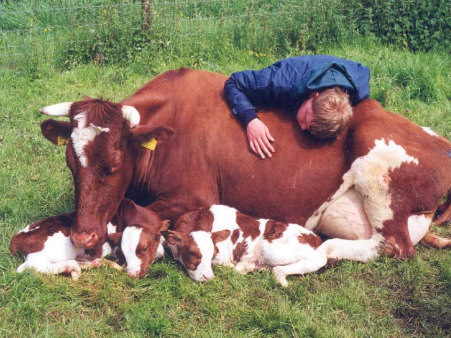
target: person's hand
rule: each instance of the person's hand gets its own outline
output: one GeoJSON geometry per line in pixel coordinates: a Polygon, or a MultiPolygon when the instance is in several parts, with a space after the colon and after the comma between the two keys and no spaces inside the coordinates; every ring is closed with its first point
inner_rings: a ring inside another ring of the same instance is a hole
{"type": "Polygon", "coordinates": [[[270,134],[269,130],[263,122],[257,118],[254,118],[247,126],[247,135],[250,147],[251,147],[252,151],[258,155],[263,159],[265,159],[265,155],[270,158],[273,157],[271,153],[275,151],[273,147],[270,142],[274,142],[274,138],[270,134]]]}

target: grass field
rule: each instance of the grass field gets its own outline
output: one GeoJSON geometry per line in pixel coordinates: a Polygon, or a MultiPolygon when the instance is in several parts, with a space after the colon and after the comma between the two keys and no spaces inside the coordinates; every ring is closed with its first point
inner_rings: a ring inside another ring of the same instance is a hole
{"type": "MultiPolygon", "coordinates": [[[[43,106],[63,101],[79,100],[85,95],[106,97],[116,101],[129,95],[157,73],[184,65],[183,58],[155,66],[149,74],[144,74],[135,67],[86,65],[62,72],[45,68],[38,78],[8,70],[0,78],[0,227],[0,336],[94,336],[117,335],[133,336],[152,335],[196,336],[262,336],[266,335],[331,337],[340,336],[448,336],[451,328],[451,256],[447,250],[440,251],[418,245],[416,258],[408,261],[381,258],[366,264],[346,262],[310,275],[289,278],[290,286],[285,289],[278,286],[269,271],[242,276],[227,268],[215,268],[216,279],[201,285],[191,281],[178,264],[167,258],[155,264],[143,280],[133,280],[123,273],[104,268],[84,273],[78,282],[59,276],[44,276],[29,272],[18,274],[14,271],[23,259],[10,256],[8,249],[10,239],[14,233],[32,221],[74,209],[74,199],[70,172],[65,164],[63,147],[55,147],[40,135],[39,123],[45,118],[37,111],[43,106]]],[[[358,60],[369,66],[372,71],[371,85],[372,97],[378,99],[388,109],[407,116],[420,125],[428,126],[447,137],[451,137],[450,75],[451,61],[449,55],[438,53],[412,53],[363,41],[358,44],[325,49],[320,52],[358,60]]],[[[246,51],[234,51],[226,64],[212,60],[199,64],[198,68],[213,70],[227,74],[237,69],[262,67],[286,55],[255,56],[246,51]]],[[[451,235],[449,225],[434,230],[444,235],[451,235]]]]}
{"type": "MultiPolygon", "coordinates": [[[[371,69],[371,97],[380,101],[387,110],[395,111],[451,140],[451,59],[445,37],[442,51],[412,52],[401,46],[413,43],[415,36],[391,36],[388,41],[399,41],[398,46],[384,46],[372,35],[358,36],[356,28],[361,22],[343,19],[343,4],[362,4],[358,1],[297,0],[226,0],[153,1],[152,34],[146,37],[140,34],[140,3],[136,1],[85,0],[0,1],[0,337],[57,336],[241,336],[350,337],[354,336],[395,337],[449,337],[451,330],[451,256],[449,250],[437,250],[418,245],[416,257],[410,261],[381,258],[367,264],[344,262],[312,274],[289,278],[289,288],[281,288],[268,270],[243,276],[227,268],[214,268],[216,278],[204,284],[193,283],[178,264],[167,258],[154,264],[142,280],[131,279],[124,273],[105,268],[85,272],[77,283],[63,276],[46,276],[29,272],[17,274],[16,269],[23,259],[11,256],[8,247],[13,234],[31,222],[75,209],[71,174],[65,163],[64,148],[54,146],[41,136],[39,124],[46,118],[39,113],[39,108],[58,102],[80,100],[86,95],[118,101],[128,96],[157,74],[184,66],[229,74],[237,70],[264,67],[281,58],[306,53],[330,54],[359,61],[371,69]]],[[[441,235],[451,237],[451,229],[449,224],[433,230],[441,235]]],[[[426,20],[418,21],[419,30],[426,20]]],[[[445,31],[430,33],[447,35],[445,31]]]]}

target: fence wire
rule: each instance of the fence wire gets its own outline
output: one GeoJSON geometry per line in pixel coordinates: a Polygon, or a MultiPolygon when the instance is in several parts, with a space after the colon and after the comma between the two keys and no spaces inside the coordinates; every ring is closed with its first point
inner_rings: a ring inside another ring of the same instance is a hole
{"type": "MultiPolygon", "coordinates": [[[[150,53],[160,52],[164,48],[169,53],[184,53],[183,47],[191,52],[202,49],[220,48],[224,46],[231,48],[245,48],[262,51],[290,44],[304,46],[306,40],[315,38],[312,33],[313,17],[320,21],[327,13],[335,15],[343,9],[332,5],[336,2],[329,0],[281,0],[197,0],[175,1],[141,0],[124,0],[120,2],[110,0],[84,1],[67,0],[15,1],[0,1],[0,67],[13,68],[38,60],[52,60],[60,65],[74,62],[83,63],[92,61],[109,62],[121,61],[122,55],[146,50],[150,53]]],[[[336,28],[332,27],[316,29],[314,34],[327,34],[336,28]]],[[[340,26],[341,18],[336,23],[340,26]]]]}

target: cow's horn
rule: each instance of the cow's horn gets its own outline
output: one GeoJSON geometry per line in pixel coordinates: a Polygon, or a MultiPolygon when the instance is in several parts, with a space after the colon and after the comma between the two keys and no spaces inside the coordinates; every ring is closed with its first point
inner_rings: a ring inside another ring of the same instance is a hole
{"type": "Polygon", "coordinates": [[[45,107],[40,109],[40,112],[46,115],[53,116],[68,116],[72,102],[64,102],[62,103],[61,103],[45,107]]]}
{"type": "Polygon", "coordinates": [[[130,127],[132,128],[139,124],[140,120],[140,115],[137,109],[132,106],[124,105],[122,107],[122,112],[124,119],[128,120],[130,123],[130,127]]]}

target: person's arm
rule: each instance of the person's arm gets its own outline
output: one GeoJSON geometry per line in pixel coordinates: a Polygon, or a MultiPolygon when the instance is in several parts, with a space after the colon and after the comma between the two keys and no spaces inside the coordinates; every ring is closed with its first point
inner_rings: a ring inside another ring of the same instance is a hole
{"type": "Polygon", "coordinates": [[[250,102],[249,97],[251,96],[252,92],[257,90],[256,74],[258,71],[248,70],[250,71],[234,72],[225,83],[224,90],[226,99],[233,113],[243,126],[246,127],[251,120],[257,118],[257,110],[254,105],[250,102]]]}
{"type": "Polygon", "coordinates": [[[271,144],[274,140],[265,124],[257,117],[257,110],[254,105],[265,105],[271,100],[273,87],[271,84],[271,75],[274,71],[273,65],[258,71],[251,70],[233,73],[230,78],[226,81],[224,89],[226,98],[234,114],[240,122],[246,129],[249,145],[252,151],[258,155],[263,159],[266,157],[272,157],[271,153],[275,151],[271,144]]]}

